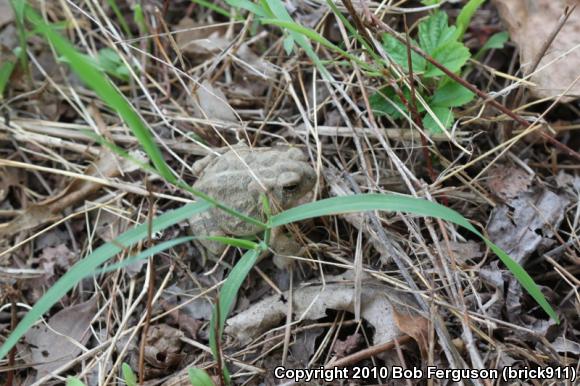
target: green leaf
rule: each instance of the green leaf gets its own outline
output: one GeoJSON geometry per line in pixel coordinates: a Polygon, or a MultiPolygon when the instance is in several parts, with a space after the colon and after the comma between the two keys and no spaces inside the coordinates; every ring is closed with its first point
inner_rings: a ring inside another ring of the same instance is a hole
{"type": "Polygon", "coordinates": [[[438,48],[454,40],[454,34],[456,29],[454,26],[448,27],[448,18],[446,13],[438,10],[431,15],[425,20],[419,23],[419,32],[418,32],[420,47],[428,54],[432,56],[438,48]]]}
{"type": "MultiPolygon", "coordinates": [[[[454,73],[460,70],[470,57],[470,51],[461,43],[453,41],[439,47],[433,52],[432,57],[438,62],[444,66],[450,71],[454,73]]],[[[430,63],[424,75],[427,78],[445,75],[442,71],[430,63]]]]}
{"type": "Polygon", "coordinates": [[[392,87],[385,87],[370,96],[369,101],[372,111],[377,115],[387,115],[395,119],[401,118],[403,115],[400,111],[406,112],[406,108],[400,99],[396,94],[392,87]]]}
{"type": "Polygon", "coordinates": [[[423,125],[429,132],[434,133],[442,133],[443,131],[440,124],[446,129],[450,128],[454,121],[454,116],[451,109],[446,107],[432,107],[431,109],[434,114],[437,118],[436,121],[428,112],[423,119],[423,125]]]}
{"type": "Polygon", "coordinates": [[[257,249],[261,246],[259,244],[250,240],[220,236],[208,236],[206,237],[199,237],[199,239],[203,239],[215,241],[228,245],[249,250],[253,249],[257,249]]]}
{"type": "Polygon", "coordinates": [[[462,40],[465,32],[469,25],[473,16],[476,11],[486,0],[469,0],[468,2],[462,9],[456,20],[455,24],[457,28],[453,37],[457,40],[462,40]]]}
{"type": "Polygon", "coordinates": [[[13,60],[8,59],[0,65],[0,102],[3,98],[3,94],[6,86],[11,76],[16,64],[16,61],[11,61],[13,60]]]}
{"type": "Polygon", "coordinates": [[[219,301],[219,321],[217,318],[217,311],[215,306],[213,310],[210,326],[210,346],[214,355],[214,358],[218,358],[217,341],[221,339],[226,319],[236,299],[240,287],[252,268],[253,268],[261,251],[255,249],[246,252],[234,267],[227,278],[220,290],[219,301]],[[219,336],[216,336],[216,328],[218,331],[219,336]]]}
{"type": "Polygon", "coordinates": [[[454,223],[470,231],[482,239],[486,244],[502,261],[531,296],[554,321],[559,322],[558,316],[545,298],[536,284],[526,271],[504,251],[485,237],[459,213],[442,205],[425,200],[402,195],[388,194],[359,194],[350,196],[336,197],[313,202],[292,208],[272,217],[268,224],[271,228],[285,225],[294,222],[316,217],[328,215],[379,210],[393,211],[433,217],[454,223]]]}
{"type": "Polygon", "coordinates": [[[137,378],[135,374],[131,368],[127,363],[122,363],[122,368],[123,378],[127,386],[137,386],[137,378]]]}
{"type": "Polygon", "coordinates": [[[509,35],[507,31],[503,31],[495,34],[490,37],[487,41],[482,48],[483,50],[494,49],[499,49],[503,48],[504,44],[509,40],[509,35]]]}
{"type": "Polygon", "coordinates": [[[66,382],[66,386],[85,386],[85,384],[77,378],[73,377],[69,377],[66,382]]]}
{"type": "MultiPolygon", "coordinates": [[[[45,293],[28,312],[0,348],[0,359],[2,359],[35,322],[83,278],[95,271],[98,267],[123,250],[122,248],[127,248],[147,237],[150,225],[145,223],[123,233],[112,242],[103,245],[96,249],[90,254],[75,264],[54,284],[45,293]]],[[[210,209],[211,205],[205,202],[198,202],[187,204],[178,209],[165,213],[152,221],[152,232],[160,231],[172,225],[189,218],[194,215],[210,209]]]]}
{"type": "MultiPolygon", "coordinates": [[[[403,103],[392,87],[385,87],[370,96],[369,101],[373,113],[379,115],[387,115],[394,119],[400,118],[409,113],[406,106],[403,103]]],[[[411,100],[411,93],[409,89],[405,89],[403,92],[405,99],[410,102],[411,100]]],[[[418,102],[417,107],[418,112],[424,111],[424,106],[418,102]]]]}
{"type": "Polygon", "coordinates": [[[188,370],[188,375],[190,382],[192,386],[215,386],[211,378],[205,370],[197,368],[193,368],[188,370]]]}
{"type": "Polygon", "coordinates": [[[459,107],[471,101],[475,96],[475,94],[458,83],[448,79],[435,92],[431,99],[430,104],[434,107],[459,107]]]}
{"type": "Polygon", "coordinates": [[[97,62],[101,69],[110,75],[115,77],[125,82],[129,81],[130,72],[127,68],[125,64],[119,55],[116,51],[112,49],[107,47],[102,49],[98,52],[97,62]]]}
{"type": "Polygon", "coordinates": [[[502,49],[507,41],[509,40],[509,35],[507,31],[503,31],[495,34],[490,37],[486,42],[478,51],[474,56],[475,59],[479,59],[487,51],[491,49],[502,49]]]}
{"type": "Polygon", "coordinates": [[[209,9],[228,18],[232,17],[231,16],[229,12],[225,9],[218,5],[213,2],[205,0],[192,0],[192,2],[196,3],[209,9]]]}
{"type": "Polygon", "coordinates": [[[245,9],[253,13],[259,17],[268,17],[270,16],[263,8],[252,2],[248,0],[225,0],[226,3],[232,7],[245,9]]]}
{"type": "MultiPolygon", "coordinates": [[[[383,34],[383,46],[386,52],[391,58],[395,62],[401,66],[405,71],[409,71],[407,50],[407,46],[389,34],[383,34]]],[[[426,60],[420,55],[411,49],[411,58],[414,73],[421,73],[425,70],[426,64],[426,60]]],[[[413,46],[417,46],[417,44],[412,38],[409,43],[413,46]]]]}

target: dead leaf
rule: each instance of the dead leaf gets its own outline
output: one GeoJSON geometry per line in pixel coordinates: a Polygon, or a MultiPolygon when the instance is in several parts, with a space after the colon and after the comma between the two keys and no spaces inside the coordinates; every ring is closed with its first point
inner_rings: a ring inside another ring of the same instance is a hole
{"type": "MultiPolygon", "coordinates": [[[[530,68],[533,64],[545,43],[556,28],[567,4],[567,0],[493,0],[503,21],[506,25],[512,39],[517,45],[519,49],[521,66],[526,75],[530,72],[530,68]]],[[[577,8],[571,15],[541,60],[535,74],[530,78],[537,86],[531,88],[532,93],[539,97],[554,98],[565,92],[580,74],[578,68],[580,61],[580,50],[574,48],[578,43],[578,36],[580,36],[580,12],[577,8]]],[[[566,94],[571,97],[561,99],[565,102],[580,97],[580,81],[576,83],[566,94]]]]}
{"type": "Polygon", "coordinates": [[[552,347],[559,353],[571,353],[575,355],[580,355],[580,343],[562,337],[558,337],[552,344],[552,347]]]}
{"type": "Polygon", "coordinates": [[[25,340],[31,348],[32,355],[24,357],[25,361],[37,370],[37,379],[55,370],[73,359],[82,352],[81,346],[86,344],[90,336],[90,325],[96,311],[96,297],[86,302],[65,308],[51,317],[48,323],[50,328],[43,324],[33,326],[25,336],[25,340]]]}
{"type": "MultiPolygon", "coordinates": [[[[25,211],[8,223],[0,224],[0,236],[8,238],[15,234],[36,228],[51,221],[56,221],[63,210],[81,202],[88,196],[94,193],[101,188],[101,184],[96,182],[83,179],[74,179],[67,187],[57,194],[42,201],[29,206],[25,211]]],[[[98,160],[89,166],[85,171],[85,175],[102,178],[111,178],[117,176],[122,168],[128,165],[124,162],[120,162],[119,158],[113,153],[107,150],[103,150],[98,160]]]]}
{"type": "MultiPolygon", "coordinates": [[[[321,327],[316,327],[307,329],[298,333],[293,343],[290,348],[292,355],[292,357],[300,367],[307,368],[309,362],[312,356],[318,347],[317,344],[317,338],[324,333],[325,329],[321,327]]],[[[266,346],[262,350],[267,351],[266,346]]],[[[276,339],[271,341],[276,342],[276,339]]]]}
{"type": "Polygon", "coordinates": [[[166,324],[161,324],[152,326],[148,329],[144,358],[146,362],[150,367],[147,372],[147,378],[151,378],[169,374],[167,370],[172,370],[178,368],[185,356],[182,349],[182,344],[181,338],[185,336],[183,332],[166,324]]]}
{"type": "MultiPolygon", "coordinates": [[[[407,295],[368,278],[363,286],[361,297],[366,300],[362,303],[361,317],[373,326],[375,330],[373,340],[374,345],[390,341],[403,335],[395,321],[393,308],[406,309],[415,308],[414,303],[407,295]]],[[[310,286],[297,289],[293,294],[293,311],[297,319],[304,320],[315,320],[326,317],[328,310],[343,310],[354,313],[354,285],[351,279],[340,276],[328,278],[328,283],[338,280],[338,283],[310,286]]],[[[289,293],[284,293],[283,297],[276,295],[265,299],[255,304],[231,318],[227,322],[226,332],[235,337],[243,345],[249,343],[252,339],[271,328],[278,325],[286,317],[287,307],[286,300],[289,293]]]]}
{"type": "Polygon", "coordinates": [[[9,192],[10,188],[19,186],[23,184],[22,178],[23,178],[21,171],[19,169],[9,168],[0,168],[0,202],[4,200],[9,192]]]}
{"type": "Polygon", "coordinates": [[[532,182],[533,176],[527,173],[522,169],[517,167],[506,165],[499,165],[490,169],[488,175],[487,185],[491,192],[504,201],[512,200],[528,190],[532,182]]]}
{"type": "Polygon", "coordinates": [[[406,334],[412,337],[418,344],[423,360],[427,360],[429,347],[429,337],[430,321],[416,314],[409,313],[408,310],[400,311],[394,308],[393,313],[395,321],[399,329],[406,334]]]}
{"type": "Polygon", "coordinates": [[[38,260],[39,264],[43,269],[45,273],[45,278],[48,279],[55,275],[55,268],[66,272],[74,262],[76,256],[74,252],[70,251],[68,247],[64,244],[61,244],[55,247],[48,247],[44,249],[38,260]]]}
{"type": "Polygon", "coordinates": [[[335,355],[334,354],[335,359],[339,359],[344,357],[349,354],[355,352],[364,341],[364,340],[360,332],[356,332],[353,334],[348,336],[344,341],[337,339],[332,349],[335,355]]]}
{"type": "Polygon", "coordinates": [[[0,0],[0,28],[14,20],[14,15],[12,9],[10,5],[9,0],[0,0]]]}
{"type": "Polygon", "coordinates": [[[222,51],[226,49],[230,42],[224,36],[226,29],[225,25],[220,26],[202,25],[197,23],[190,18],[187,17],[182,19],[175,29],[177,31],[181,31],[176,33],[176,43],[182,52],[189,55],[194,59],[204,59],[211,55],[222,51]]]}
{"type": "Polygon", "coordinates": [[[511,257],[519,263],[523,263],[540,245],[546,247],[553,243],[554,230],[558,229],[564,217],[565,210],[570,201],[565,195],[553,193],[545,188],[540,188],[523,193],[520,197],[510,200],[508,204],[499,205],[493,211],[487,228],[491,240],[506,251],[511,257]]]}
{"type": "Polygon", "coordinates": [[[209,81],[204,80],[197,89],[195,95],[197,103],[194,105],[195,115],[200,118],[212,120],[217,120],[233,122],[239,122],[232,108],[228,103],[226,96],[220,89],[211,85],[209,81]]]}

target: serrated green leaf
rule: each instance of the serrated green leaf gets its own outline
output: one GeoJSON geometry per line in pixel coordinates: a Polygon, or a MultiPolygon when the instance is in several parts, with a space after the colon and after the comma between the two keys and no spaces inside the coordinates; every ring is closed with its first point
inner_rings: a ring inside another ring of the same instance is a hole
{"type": "MultiPolygon", "coordinates": [[[[405,71],[409,72],[407,50],[407,46],[389,34],[383,34],[383,46],[387,54],[391,57],[393,61],[400,65],[405,71]]],[[[425,70],[426,62],[424,58],[415,52],[411,50],[411,55],[413,70],[414,73],[421,73],[425,70]]],[[[417,44],[412,38],[409,43],[413,46],[417,46],[417,44]]]]}
{"type": "Polygon", "coordinates": [[[442,133],[443,131],[440,124],[446,129],[450,128],[454,121],[454,117],[451,109],[446,107],[432,107],[431,109],[433,113],[437,118],[437,120],[431,116],[428,112],[423,119],[423,125],[425,129],[432,133],[442,133]]]}
{"type": "Polygon", "coordinates": [[[475,96],[475,94],[458,83],[450,80],[444,82],[442,86],[437,89],[430,101],[430,105],[434,107],[459,107],[471,101],[475,96]]]}
{"type": "Polygon", "coordinates": [[[418,32],[420,47],[428,54],[433,56],[438,48],[454,40],[454,35],[456,28],[453,26],[448,26],[448,18],[446,13],[442,11],[436,11],[425,20],[419,24],[419,32],[418,32]]]}
{"type": "Polygon", "coordinates": [[[193,368],[188,370],[188,375],[190,382],[192,386],[215,386],[211,378],[205,370],[197,368],[193,368]]]}
{"type": "MultiPolygon", "coordinates": [[[[444,66],[450,71],[455,73],[460,70],[470,57],[470,51],[461,43],[452,41],[436,49],[432,56],[435,60],[444,66]]],[[[423,75],[427,78],[445,75],[440,69],[429,63],[426,71],[423,75]]]]}
{"type": "MultiPolygon", "coordinates": [[[[408,112],[407,108],[401,100],[392,87],[385,87],[370,96],[369,101],[372,111],[379,116],[383,115],[387,115],[394,119],[402,118],[408,112]]],[[[411,101],[411,94],[409,89],[404,89],[403,94],[407,101],[411,101]]],[[[418,112],[424,111],[424,106],[418,103],[417,108],[418,112]]]]}
{"type": "Polygon", "coordinates": [[[387,115],[395,119],[402,117],[401,111],[406,111],[406,107],[405,107],[400,99],[396,94],[392,87],[386,87],[376,92],[370,96],[369,101],[373,113],[379,116],[383,115],[387,115]]]}

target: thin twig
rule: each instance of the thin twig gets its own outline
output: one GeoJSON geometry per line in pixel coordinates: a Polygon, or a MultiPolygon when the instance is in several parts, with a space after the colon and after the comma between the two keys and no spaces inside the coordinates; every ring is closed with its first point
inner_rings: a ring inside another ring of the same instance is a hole
{"type": "Polygon", "coordinates": [[[340,359],[333,362],[329,362],[324,368],[340,367],[344,367],[349,366],[376,355],[381,353],[393,349],[397,345],[402,345],[407,343],[413,339],[408,335],[404,335],[404,336],[388,342],[377,345],[372,346],[340,359]]]}
{"type": "MultiPolygon", "coordinates": [[[[140,385],[143,385],[145,381],[145,358],[144,358],[147,336],[151,320],[153,305],[152,305],[155,293],[155,254],[150,259],[148,266],[149,281],[147,294],[146,315],[143,327],[139,351],[139,379],[140,385]]],[[[147,247],[152,247],[152,230],[155,208],[153,196],[151,193],[149,196],[149,209],[147,227],[147,232],[148,236],[147,243],[147,247]]],[[[147,189],[151,192],[152,188],[147,180],[147,189]]]]}

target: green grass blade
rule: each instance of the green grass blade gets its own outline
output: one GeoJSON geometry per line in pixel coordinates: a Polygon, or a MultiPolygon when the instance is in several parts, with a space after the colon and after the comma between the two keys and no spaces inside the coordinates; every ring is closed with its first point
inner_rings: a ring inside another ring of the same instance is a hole
{"type": "Polygon", "coordinates": [[[130,38],[134,37],[133,36],[131,32],[130,28],[116,3],[116,0],[106,0],[113,11],[118,21],[122,28],[124,33],[130,38]]]}
{"type": "Polygon", "coordinates": [[[215,386],[211,378],[205,370],[197,368],[193,368],[188,370],[188,377],[190,382],[192,386],[215,386]]]}
{"type": "Polygon", "coordinates": [[[401,195],[367,194],[331,198],[310,203],[290,209],[272,217],[269,224],[272,228],[293,222],[320,216],[345,213],[379,210],[404,212],[424,216],[434,217],[454,223],[470,231],[480,237],[502,261],[531,296],[550,317],[557,322],[559,321],[557,314],[547,301],[534,281],[525,270],[504,251],[485,237],[459,213],[442,205],[425,200],[401,195]]]}
{"type": "Polygon", "coordinates": [[[9,60],[6,61],[0,65],[0,102],[3,98],[3,94],[6,86],[15,67],[16,62],[9,60]]]}
{"type": "Polygon", "coordinates": [[[88,273],[85,277],[94,275],[113,271],[124,268],[140,260],[145,259],[181,244],[194,240],[197,237],[190,236],[185,237],[181,237],[162,242],[151,247],[143,251],[136,255],[129,257],[118,263],[110,265],[105,268],[96,270],[88,273]]]}
{"type": "Polygon", "coordinates": [[[309,39],[316,42],[333,51],[340,54],[358,64],[363,68],[373,70],[367,63],[337,46],[313,30],[302,26],[292,21],[286,21],[275,19],[263,19],[260,21],[264,24],[269,24],[284,28],[296,34],[301,34],[298,36],[304,36],[309,39]]]}
{"type": "Polygon", "coordinates": [[[469,0],[468,2],[462,9],[456,20],[456,27],[455,36],[456,40],[462,40],[465,32],[467,29],[474,14],[477,10],[486,0],[469,0]]]}
{"type": "Polygon", "coordinates": [[[217,340],[221,338],[227,317],[235,301],[239,289],[252,268],[254,266],[261,251],[254,249],[246,252],[234,267],[228,276],[220,291],[219,302],[219,320],[217,320],[217,314],[215,305],[212,315],[210,326],[210,346],[215,358],[218,358],[217,345],[217,340]],[[216,330],[219,330],[219,336],[216,336],[216,330]]]}
{"type": "Polygon", "coordinates": [[[77,51],[72,44],[58,33],[35,12],[31,7],[27,5],[24,12],[27,19],[53,46],[58,53],[65,58],[72,69],[81,80],[94,91],[97,95],[120,115],[132,131],[160,174],[168,181],[174,183],[176,179],[171,170],[165,162],[161,152],[156,145],[148,128],[137,112],[104,74],[95,65],[93,61],[83,54],[77,51]]]}
{"type": "MultiPolygon", "coordinates": [[[[98,248],[92,253],[72,266],[36,303],[21,321],[0,348],[0,360],[4,357],[33,324],[84,277],[93,272],[102,264],[123,250],[122,247],[126,248],[147,237],[149,225],[144,223],[118,236],[115,241],[105,244],[98,248]]],[[[211,205],[205,202],[196,202],[198,203],[187,204],[178,209],[173,210],[162,215],[153,220],[152,227],[152,232],[160,231],[176,223],[209,209],[211,205]]]]}
{"type": "Polygon", "coordinates": [[[205,0],[192,0],[192,2],[198,4],[211,10],[228,18],[232,17],[231,16],[229,11],[222,7],[209,1],[205,0]]]}

